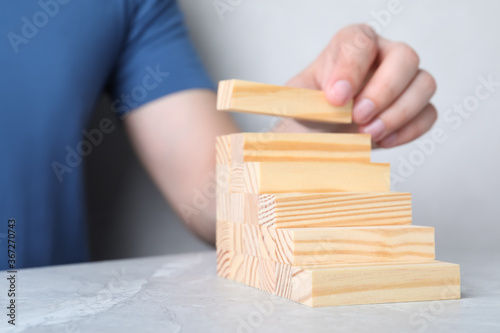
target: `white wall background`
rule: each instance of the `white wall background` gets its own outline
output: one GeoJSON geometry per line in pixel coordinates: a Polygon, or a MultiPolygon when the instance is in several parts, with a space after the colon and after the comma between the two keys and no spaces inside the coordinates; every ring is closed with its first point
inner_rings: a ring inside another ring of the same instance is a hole
{"type": "MultiPolygon", "coordinates": [[[[433,74],[438,81],[438,91],[433,100],[440,113],[440,118],[434,128],[445,132],[446,142],[436,143],[432,153],[425,154],[419,145],[429,141],[432,135],[428,134],[422,140],[394,149],[374,152],[373,161],[392,163],[392,173],[402,176],[402,180],[394,186],[394,190],[413,192],[414,224],[436,227],[437,254],[440,259],[451,260],[461,251],[500,251],[500,85],[466,117],[459,116],[460,121],[446,122],[443,117],[455,103],[472,102],[479,77],[487,78],[492,75],[494,81],[500,82],[500,19],[500,1],[422,1],[400,0],[402,10],[378,26],[381,34],[390,39],[404,41],[416,49],[421,58],[421,66],[433,74]],[[403,174],[406,160],[414,162],[409,171],[403,174]]],[[[193,40],[214,80],[238,78],[282,85],[316,57],[336,31],[349,24],[361,22],[376,21],[374,14],[388,8],[389,0],[368,1],[272,0],[219,0],[233,8],[221,18],[214,9],[214,0],[180,0],[193,40]]],[[[208,248],[187,233],[173,215],[135,161],[125,152],[129,168],[122,173],[119,193],[112,198],[112,209],[105,203],[90,203],[93,228],[104,228],[93,238],[98,258],[174,253],[208,248]]],[[[103,191],[102,182],[96,181],[96,161],[107,158],[106,150],[129,150],[120,139],[115,139],[90,161],[89,174],[94,178],[93,191],[103,191]]],[[[259,131],[270,126],[272,118],[263,116],[239,115],[235,117],[245,131],[259,131]]],[[[101,169],[97,178],[110,182],[110,176],[101,169]]]]}

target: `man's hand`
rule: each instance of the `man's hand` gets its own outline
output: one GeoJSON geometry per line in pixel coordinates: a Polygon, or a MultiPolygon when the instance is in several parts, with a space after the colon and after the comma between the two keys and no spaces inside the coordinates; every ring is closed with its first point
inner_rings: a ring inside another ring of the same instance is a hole
{"type": "Polygon", "coordinates": [[[333,38],[327,47],[309,67],[288,82],[289,86],[323,90],[329,102],[335,105],[342,105],[354,97],[353,119],[355,126],[338,126],[336,130],[367,133],[372,134],[372,140],[380,147],[388,148],[406,143],[420,136],[430,129],[437,117],[436,108],[429,102],[436,89],[435,79],[426,71],[419,69],[419,57],[413,49],[404,43],[390,41],[379,36],[367,25],[353,25],[340,30],[333,38]]]}
{"type": "MultiPolygon", "coordinates": [[[[436,111],[429,101],[435,90],[435,80],[427,73],[418,69],[418,55],[405,44],[392,42],[376,36],[366,25],[349,26],[337,33],[323,53],[304,71],[288,83],[293,86],[324,90],[331,104],[340,105],[354,97],[354,125],[328,126],[316,123],[307,124],[284,118],[278,131],[295,132],[311,131],[320,127],[322,131],[360,131],[372,134],[374,141],[383,147],[390,147],[408,142],[428,130],[436,119],[436,111]]],[[[207,242],[213,243],[215,238],[215,196],[206,190],[214,187],[215,163],[215,136],[239,131],[228,113],[215,111],[216,98],[214,93],[206,90],[188,90],[163,97],[142,106],[127,117],[125,122],[138,154],[160,189],[191,230],[207,242]]]]}

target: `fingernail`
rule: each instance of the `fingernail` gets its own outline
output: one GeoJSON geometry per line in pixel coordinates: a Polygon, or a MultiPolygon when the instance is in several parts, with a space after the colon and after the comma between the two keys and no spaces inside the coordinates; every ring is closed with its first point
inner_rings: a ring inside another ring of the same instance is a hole
{"type": "Polygon", "coordinates": [[[393,133],[382,140],[379,144],[379,146],[384,147],[392,147],[395,143],[398,136],[397,133],[393,133]]]}
{"type": "Polygon", "coordinates": [[[355,120],[356,123],[358,123],[362,124],[367,122],[371,117],[375,109],[375,105],[374,104],[370,99],[364,98],[355,104],[353,111],[353,116],[355,120]]]}
{"type": "Polygon", "coordinates": [[[335,103],[339,105],[343,105],[350,99],[352,90],[351,85],[348,81],[344,80],[338,80],[333,86],[331,90],[331,95],[333,98],[335,103]]]}
{"type": "Polygon", "coordinates": [[[371,123],[367,126],[362,129],[362,133],[366,133],[371,135],[373,141],[377,141],[377,139],[381,136],[385,129],[385,126],[382,120],[378,119],[377,119],[371,123]]]}

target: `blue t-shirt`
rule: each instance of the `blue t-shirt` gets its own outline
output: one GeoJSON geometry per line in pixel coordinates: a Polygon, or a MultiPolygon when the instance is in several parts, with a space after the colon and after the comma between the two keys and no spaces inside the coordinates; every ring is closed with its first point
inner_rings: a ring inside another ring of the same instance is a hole
{"type": "Polygon", "coordinates": [[[195,88],[214,88],[189,41],[178,5],[172,0],[22,0],[24,1],[0,1],[0,249],[0,269],[7,269],[7,245],[8,219],[16,219],[16,268],[86,261],[89,257],[87,239],[82,158],[96,148],[101,136],[112,130],[110,123],[104,119],[97,129],[86,128],[96,102],[104,91],[111,95],[116,116],[124,116],[127,112],[155,99],[177,91],[195,88]]]}

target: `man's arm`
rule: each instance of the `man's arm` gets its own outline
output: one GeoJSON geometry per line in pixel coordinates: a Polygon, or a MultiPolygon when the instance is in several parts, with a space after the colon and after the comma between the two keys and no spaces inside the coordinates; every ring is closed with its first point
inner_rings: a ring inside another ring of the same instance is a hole
{"type": "MultiPolygon", "coordinates": [[[[282,132],[330,131],[335,132],[368,132],[379,146],[391,147],[409,142],[426,132],[434,123],[437,113],[429,101],[436,88],[434,80],[430,74],[418,69],[418,55],[405,44],[392,42],[377,36],[365,25],[348,26],[337,33],[325,50],[309,67],[289,81],[288,85],[323,90],[328,100],[335,105],[341,105],[354,97],[354,125],[325,126],[285,119],[274,130],[282,132]]],[[[130,114],[125,121],[138,155],[160,189],[190,229],[207,242],[213,243],[215,238],[215,136],[238,132],[238,128],[227,113],[215,111],[216,99],[214,92],[206,90],[189,90],[166,96],[144,105],[130,114]]]]}
{"type": "Polygon", "coordinates": [[[215,243],[215,136],[238,132],[238,128],[232,120],[228,113],[215,111],[216,97],[212,91],[206,90],[188,90],[168,95],[147,104],[132,112],[125,120],[126,126],[136,151],[144,165],[161,191],[192,232],[207,242],[215,243]]]}

